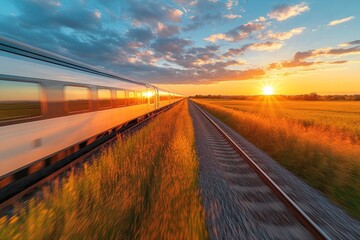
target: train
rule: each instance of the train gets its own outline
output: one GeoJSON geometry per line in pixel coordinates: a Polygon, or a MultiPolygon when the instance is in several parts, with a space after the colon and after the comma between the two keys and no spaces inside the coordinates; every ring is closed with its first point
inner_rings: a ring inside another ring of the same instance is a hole
{"type": "Polygon", "coordinates": [[[21,177],[31,174],[80,150],[105,135],[118,130],[130,122],[150,115],[163,108],[181,101],[185,96],[143,82],[126,79],[114,73],[41,49],[0,36],[0,189],[21,177]]]}

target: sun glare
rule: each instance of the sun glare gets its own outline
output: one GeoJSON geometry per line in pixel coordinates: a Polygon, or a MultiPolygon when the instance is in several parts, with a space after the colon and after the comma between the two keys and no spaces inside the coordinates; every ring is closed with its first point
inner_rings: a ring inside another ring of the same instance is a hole
{"type": "Polygon", "coordinates": [[[263,89],[263,94],[266,95],[273,95],[274,94],[274,90],[273,86],[264,86],[263,89]]]}

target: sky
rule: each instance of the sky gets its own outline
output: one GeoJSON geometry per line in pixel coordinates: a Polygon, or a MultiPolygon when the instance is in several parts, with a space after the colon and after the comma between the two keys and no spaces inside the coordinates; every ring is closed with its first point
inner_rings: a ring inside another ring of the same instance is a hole
{"type": "Polygon", "coordinates": [[[126,78],[148,82],[186,95],[207,94],[246,95],[261,94],[262,88],[267,85],[273,86],[276,94],[301,94],[313,92],[320,94],[360,94],[360,0],[313,0],[309,1],[247,0],[91,0],[0,0],[0,35],[51,51],[116,73],[126,78]]]}

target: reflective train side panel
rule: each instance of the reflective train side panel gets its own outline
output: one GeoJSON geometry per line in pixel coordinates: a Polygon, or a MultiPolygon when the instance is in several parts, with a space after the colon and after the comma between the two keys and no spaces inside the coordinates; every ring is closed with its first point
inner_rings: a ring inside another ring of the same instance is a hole
{"type": "MultiPolygon", "coordinates": [[[[2,186],[1,181],[18,171],[29,167],[41,160],[64,156],[64,149],[74,152],[82,146],[93,141],[102,134],[120,128],[123,124],[152,112],[160,108],[181,100],[181,96],[173,94],[150,85],[143,83],[113,78],[104,74],[97,74],[67,67],[7,51],[0,46],[0,187],[2,186]]],[[[0,40],[0,44],[8,42],[0,40]]]]}

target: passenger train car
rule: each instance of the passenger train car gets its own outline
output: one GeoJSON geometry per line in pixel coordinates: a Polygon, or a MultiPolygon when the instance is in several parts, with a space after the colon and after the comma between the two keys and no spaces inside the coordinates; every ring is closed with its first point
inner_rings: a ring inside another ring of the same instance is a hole
{"type": "Polygon", "coordinates": [[[0,188],[13,181],[18,175],[31,174],[44,166],[60,160],[86,146],[105,134],[120,129],[124,124],[150,114],[164,107],[181,100],[182,96],[145,83],[125,79],[117,75],[58,55],[4,38],[0,36],[0,188]]]}

